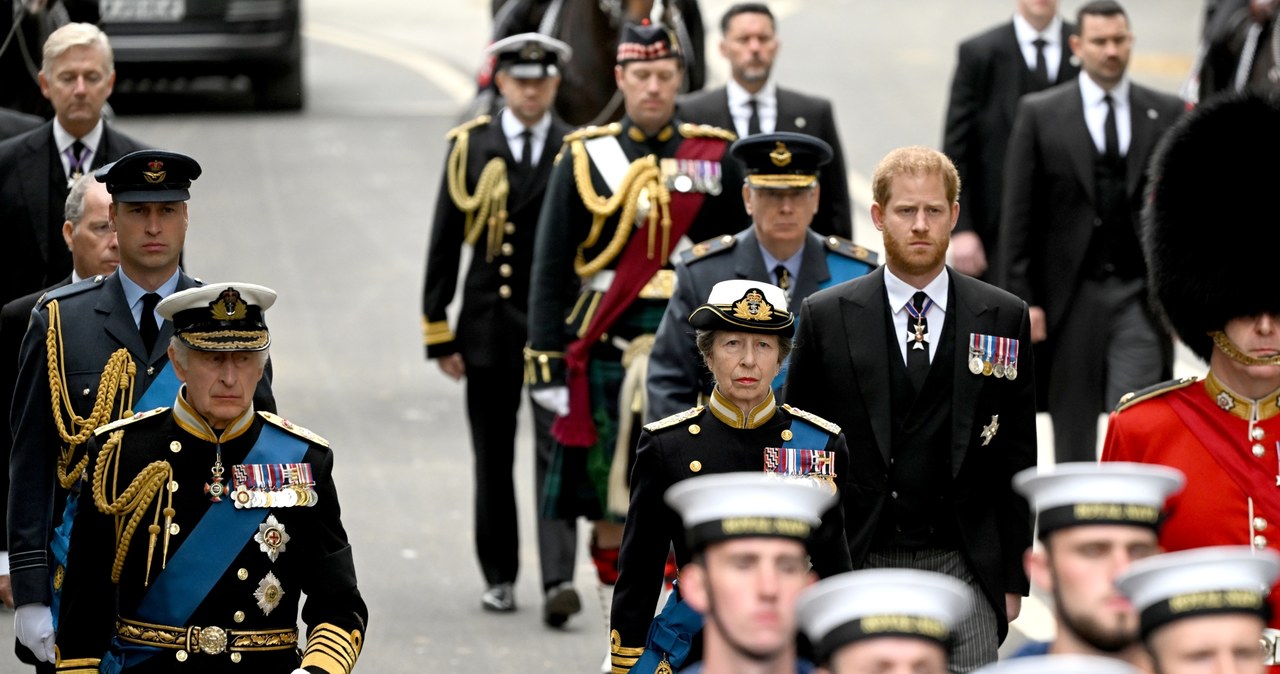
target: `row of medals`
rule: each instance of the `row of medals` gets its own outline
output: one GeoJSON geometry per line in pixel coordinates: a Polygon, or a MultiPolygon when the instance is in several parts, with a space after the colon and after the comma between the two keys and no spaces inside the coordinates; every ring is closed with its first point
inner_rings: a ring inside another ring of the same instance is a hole
{"type": "Polygon", "coordinates": [[[971,373],[976,375],[993,376],[1000,378],[1006,378],[1012,381],[1017,378],[1017,364],[1011,363],[994,362],[984,359],[982,351],[970,348],[968,366],[971,373]]]}
{"type": "Polygon", "coordinates": [[[270,490],[250,489],[244,485],[239,485],[232,491],[231,496],[236,508],[253,508],[292,507],[297,506],[314,507],[318,500],[318,493],[311,487],[297,484],[286,486],[278,490],[270,490]]]}

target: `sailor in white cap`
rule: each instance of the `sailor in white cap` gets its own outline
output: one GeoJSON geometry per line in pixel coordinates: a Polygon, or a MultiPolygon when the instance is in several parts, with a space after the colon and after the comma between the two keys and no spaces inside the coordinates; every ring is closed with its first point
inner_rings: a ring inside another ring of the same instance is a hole
{"type": "Polygon", "coordinates": [[[1074,655],[1037,655],[1022,657],[1017,657],[992,664],[975,671],[974,674],[1140,674],[1141,670],[1123,661],[1114,658],[1090,655],[1074,655]]]}
{"type": "Polygon", "coordinates": [[[805,592],[796,606],[801,627],[814,645],[818,663],[832,674],[863,672],[918,674],[945,674],[953,631],[972,610],[975,592],[968,585],[948,575],[910,569],[869,569],[842,574],[821,581],[805,592]]]}
{"type": "Polygon", "coordinates": [[[806,542],[836,498],[831,491],[759,473],[726,473],[692,478],[678,483],[667,490],[665,500],[681,517],[693,558],[681,569],[680,588],[685,601],[704,617],[704,661],[681,671],[705,674],[731,674],[750,670],[762,674],[792,674],[811,671],[810,664],[797,662],[795,602],[801,591],[816,580],[807,560],[806,542]]]}
{"type": "Polygon", "coordinates": [[[1014,656],[1078,654],[1115,656],[1143,668],[1148,659],[1139,639],[1137,614],[1128,600],[1114,588],[1115,580],[1133,561],[1159,553],[1158,532],[1167,498],[1181,489],[1185,481],[1181,472],[1171,468],[1144,464],[1079,462],[1060,464],[1047,473],[1031,468],[1018,473],[1013,480],[1014,489],[1028,498],[1038,516],[1038,546],[1026,551],[1025,562],[1028,575],[1039,588],[1052,594],[1058,632],[1052,642],[1030,642],[1014,656]]]}
{"type": "Polygon", "coordinates": [[[1263,637],[1270,611],[1268,596],[1280,572],[1280,555],[1269,549],[1255,550],[1248,546],[1219,546],[1169,553],[1136,562],[1117,581],[1118,586],[1132,601],[1139,614],[1142,637],[1160,674],[1190,674],[1194,672],[1232,672],[1240,674],[1261,674],[1274,662],[1274,641],[1263,637]]]}

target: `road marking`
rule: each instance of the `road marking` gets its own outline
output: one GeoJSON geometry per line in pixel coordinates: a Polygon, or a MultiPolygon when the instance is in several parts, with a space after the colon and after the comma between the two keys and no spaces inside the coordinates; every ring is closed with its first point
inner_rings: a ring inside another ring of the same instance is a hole
{"type": "Polygon", "coordinates": [[[444,60],[387,42],[383,39],[351,31],[331,25],[308,21],[303,28],[303,33],[306,38],[354,51],[395,63],[422,76],[445,93],[451,99],[459,105],[466,105],[475,95],[476,87],[471,75],[460,70],[444,60]]]}

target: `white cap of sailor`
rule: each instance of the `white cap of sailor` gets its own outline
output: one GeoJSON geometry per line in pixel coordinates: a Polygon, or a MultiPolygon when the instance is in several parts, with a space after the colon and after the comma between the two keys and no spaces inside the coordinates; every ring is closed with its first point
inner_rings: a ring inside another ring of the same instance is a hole
{"type": "Polygon", "coordinates": [[[1091,655],[1066,654],[1020,657],[996,662],[976,670],[973,674],[1140,674],[1140,670],[1126,662],[1117,658],[1091,655]]]}
{"type": "Polygon", "coordinates": [[[809,483],[756,472],[705,475],[680,481],[666,491],[664,498],[668,505],[681,516],[691,549],[699,550],[714,542],[743,537],[775,537],[795,539],[803,543],[821,522],[821,515],[833,505],[837,497],[833,492],[815,487],[809,483]]]}
{"type": "Polygon", "coordinates": [[[1167,498],[1181,489],[1186,480],[1178,469],[1150,464],[1119,462],[1077,462],[1058,464],[1051,471],[1040,472],[1034,467],[1023,470],[1013,477],[1013,487],[1031,501],[1038,516],[1038,535],[1042,541],[1053,531],[1071,526],[1105,524],[1138,526],[1158,530],[1167,498]]]}
{"type": "Polygon", "coordinates": [[[558,64],[569,61],[572,56],[572,48],[564,42],[535,32],[530,32],[510,36],[494,42],[485,51],[485,55],[496,56],[496,69],[507,71],[511,76],[520,79],[538,79],[560,75],[558,64]]]}
{"type": "Polygon", "coordinates": [[[187,346],[197,351],[263,351],[270,345],[270,336],[265,320],[265,311],[273,305],[277,296],[275,291],[264,286],[248,283],[228,282],[210,284],[173,293],[159,302],[156,307],[157,314],[173,323],[174,336],[187,346]]]}
{"type": "Polygon", "coordinates": [[[1265,623],[1270,613],[1268,596],[1280,573],[1280,555],[1271,549],[1255,550],[1249,546],[1217,546],[1167,553],[1135,561],[1116,581],[1118,589],[1129,597],[1140,616],[1140,628],[1144,638],[1154,630],[1179,619],[1228,613],[1242,613],[1256,615],[1265,623]]]}

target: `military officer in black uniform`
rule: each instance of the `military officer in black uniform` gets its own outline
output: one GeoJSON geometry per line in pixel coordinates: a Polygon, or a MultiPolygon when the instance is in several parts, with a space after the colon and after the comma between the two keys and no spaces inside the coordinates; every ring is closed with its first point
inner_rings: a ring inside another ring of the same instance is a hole
{"type": "Polygon", "coordinates": [[[620,123],[583,129],[569,135],[550,179],[538,227],[531,281],[528,362],[535,401],[560,415],[552,429],[558,444],[546,484],[546,514],[562,518],[586,517],[596,522],[592,550],[606,605],[616,572],[629,459],[643,414],[635,409],[636,395],[642,397],[644,382],[639,374],[675,281],[670,261],[684,243],[737,232],[748,223],[737,188],[743,172],[726,153],[734,134],[718,128],[685,124],[674,118],[675,99],[684,71],[682,52],[668,29],[660,25],[628,25],[618,47],[615,77],[627,113],[620,123]],[[628,366],[632,373],[625,391],[622,385],[628,366]]]}
{"type": "MultiPolygon", "coordinates": [[[[202,172],[193,158],[172,152],[145,150],[129,154],[94,173],[112,196],[108,217],[117,236],[120,267],[110,276],[98,276],[51,291],[36,306],[22,344],[12,414],[14,440],[11,457],[8,518],[11,579],[16,608],[15,631],[19,641],[43,660],[52,662],[54,622],[72,518],[63,514],[74,514],[74,499],[67,499],[68,489],[76,490],[84,463],[83,444],[97,427],[131,413],[170,404],[178,386],[165,349],[173,327],[154,311],[159,301],[172,293],[200,284],[179,268],[187,226],[187,204],[190,185],[202,172]]],[[[267,375],[261,382],[255,399],[260,409],[275,410],[267,375]]]]}
{"type": "Polygon", "coordinates": [[[166,349],[182,387],[169,407],[147,411],[99,428],[87,447],[90,458],[70,554],[57,639],[59,672],[86,674],[93,672],[226,672],[239,666],[258,673],[349,674],[362,647],[368,612],[357,588],[352,552],[341,521],[338,496],[332,477],[334,456],[324,438],[272,414],[255,410],[251,397],[263,374],[271,339],[263,316],[277,296],[269,288],[243,283],[219,283],[178,292],[162,301],[157,311],[175,327],[166,349]],[[306,651],[299,654],[298,615],[303,593],[306,651]]]}
{"type": "MultiPolygon", "coordinates": [[[[707,403],[645,426],[640,437],[630,484],[631,496],[619,562],[620,572],[612,605],[611,638],[614,672],[624,672],[636,665],[635,674],[652,674],[640,657],[647,648],[650,658],[668,660],[671,667],[681,667],[686,656],[676,644],[652,637],[679,631],[649,627],[656,619],[665,626],[680,602],[673,598],[661,617],[654,619],[668,551],[674,545],[677,566],[682,566],[691,558],[679,516],[663,501],[663,494],[674,484],[694,476],[730,472],[753,471],[800,479],[841,495],[849,453],[838,426],[801,410],[777,405],[771,383],[791,348],[794,321],[781,288],[751,280],[729,280],[716,284],[706,301],[687,320],[698,332],[698,347],[716,382],[707,403]]],[[[815,573],[824,577],[852,569],[844,534],[843,497],[824,512],[811,549],[815,573]]],[[[675,640],[687,646],[688,638],[675,640]]]]}
{"type": "MultiPolygon", "coordinates": [[[[486,585],[481,604],[487,611],[515,611],[513,587],[518,571],[518,535],[513,471],[517,417],[524,377],[523,352],[535,228],[557,149],[571,129],[554,115],[551,107],[560,81],[559,65],[570,57],[571,49],[564,43],[533,32],[507,37],[488,48],[499,64],[496,80],[506,105],[495,117],[483,115],[449,132],[451,146],[438,198],[427,261],[422,305],[426,352],[451,379],[466,379],[466,396],[475,461],[474,541],[486,585]],[[445,311],[455,294],[462,245],[473,245],[474,253],[466,278],[456,333],[450,328],[445,311]]],[[[559,626],[580,609],[580,600],[572,584],[577,531],[572,521],[539,518],[537,522],[547,624],[559,626]]],[[[555,414],[535,404],[535,491],[541,504],[541,486],[550,456],[550,427],[555,414]]]]}
{"type": "MultiPolygon", "coordinates": [[[[659,328],[649,363],[647,421],[661,419],[693,406],[712,389],[709,374],[701,362],[687,318],[718,281],[736,278],[769,282],[784,288],[793,307],[815,291],[869,273],[877,264],[876,254],[844,238],[819,235],[810,228],[820,202],[819,170],[833,157],[831,146],[816,137],[795,133],[772,133],[740,139],[731,146],[730,153],[745,166],[747,177],[741,193],[753,225],[731,237],[727,235],[698,244],[682,254],[681,262],[675,266],[677,285],[659,328]]],[[[785,364],[775,387],[780,386],[785,376],[785,364]]]]}

